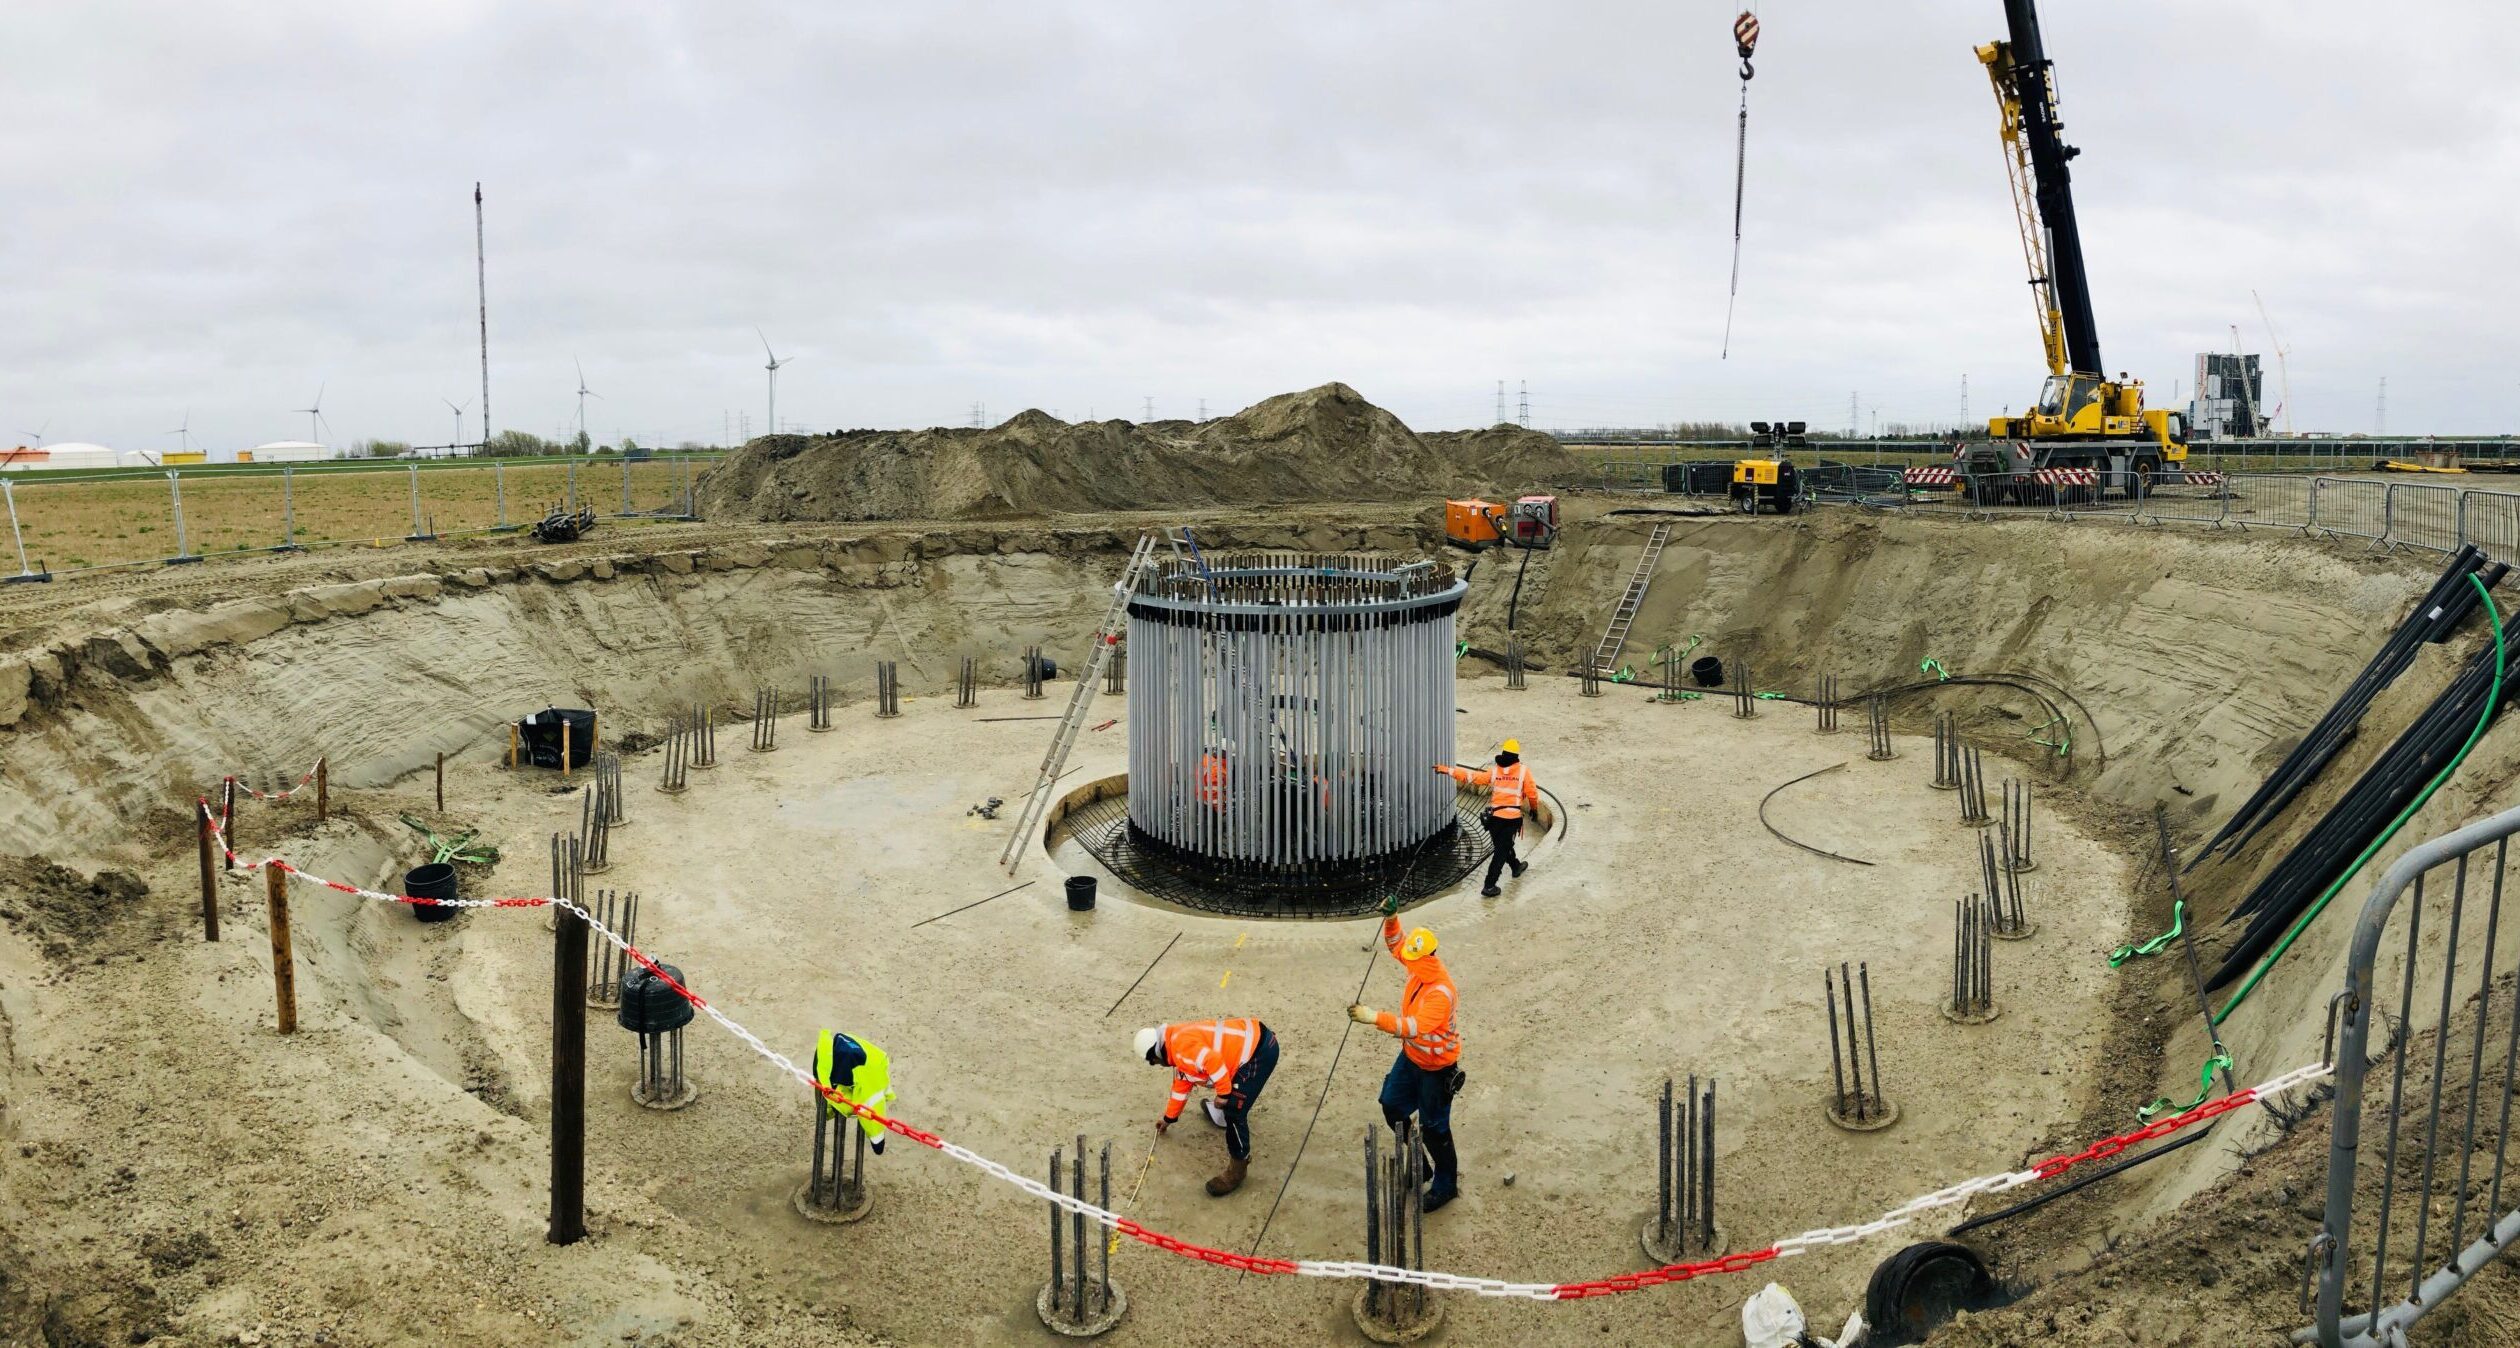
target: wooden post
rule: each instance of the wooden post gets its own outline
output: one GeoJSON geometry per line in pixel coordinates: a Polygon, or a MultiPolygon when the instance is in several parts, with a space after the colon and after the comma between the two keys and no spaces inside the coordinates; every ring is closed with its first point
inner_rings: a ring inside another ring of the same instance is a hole
{"type": "Polygon", "coordinates": [[[199,847],[199,861],[204,939],[213,942],[219,940],[216,884],[218,872],[213,859],[213,819],[205,802],[197,804],[199,847]]]}
{"type": "Polygon", "coordinates": [[[296,1008],[293,960],[287,899],[288,874],[277,864],[266,863],[268,919],[277,1009],[277,1030],[282,1035],[293,1034],[296,1028],[296,1008]]]}
{"type": "Polygon", "coordinates": [[[320,757],[316,766],[316,803],[319,823],[328,820],[328,757],[320,757]]]}
{"type": "Polygon", "coordinates": [[[234,867],[233,851],[236,840],[235,826],[237,785],[233,776],[224,779],[222,786],[221,830],[226,844],[222,856],[222,869],[232,871],[234,867]]]}
{"type": "Polygon", "coordinates": [[[558,1245],[573,1244],[585,1235],[583,1192],[584,1150],[585,1018],[587,927],[576,910],[566,907],[554,908],[555,949],[552,1038],[552,1097],[550,1109],[550,1208],[547,1242],[558,1245]]]}
{"type": "Polygon", "coordinates": [[[435,774],[436,809],[442,814],[444,810],[444,755],[442,751],[436,753],[435,774]]]}
{"type": "Polygon", "coordinates": [[[561,721],[562,730],[560,752],[560,766],[565,780],[570,776],[572,751],[571,740],[571,725],[564,716],[561,721]]]}
{"type": "Polygon", "coordinates": [[[600,739],[600,717],[599,713],[592,716],[590,720],[590,741],[589,748],[590,762],[598,750],[600,739]]]}
{"type": "Polygon", "coordinates": [[[507,768],[512,771],[517,767],[519,748],[519,728],[513,721],[510,726],[511,733],[507,759],[507,768]]]}

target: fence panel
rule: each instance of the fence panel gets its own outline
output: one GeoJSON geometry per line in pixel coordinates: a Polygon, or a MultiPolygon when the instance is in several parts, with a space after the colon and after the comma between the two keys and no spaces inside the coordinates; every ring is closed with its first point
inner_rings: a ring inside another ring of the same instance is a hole
{"type": "Polygon", "coordinates": [[[2495,558],[2508,562],[2520,559],[2520,494],[2493,491],[2465,490],[2460,493],[2458,531],[2460,541],[2476,545],[2495,558]]]}
{"type": "Polygon", "coordinates": [[[2156,523],[2175,521],[2212,524],[2218,527],[2225,522],[2231,499],[2229,488],[2219,479],[2207,482],[2193,481],[2185,472],[2156,473],[2148,486],[2146,498],[2138,512],[2139,518],[2156,523]]]}
{"type": "Polygon", "coordinates": [[[2227,477],[2226,519],[2246,529],[2252,526],[2285,528],[2306,531],[2311,523],[2312,480],[2306,477],[2287,475],[2254,475],[2234,474],[2227,477]]]}
{"type": "Polygon", "coordinates": [[[2321,476],[2312,478],[2310,520],[2312,527],[2332,537],[2358,537],[2379,543],[2387,537],[2388,482],[2334,478],[2321,476]]]}
{"type": "Polygon", "coordinates": [[[2423,548],[2443,552],[2455,551],[2459,543],[2459,487],[2416,483],[2391,483],[2387,485],[2387,541],[2393,546],[2423,548]]]}
{"type": "Polygon", "coordinates": [[[62,572],[161,561],[178,555],[171,506],[170,484],[161,470],[108,476],[61,478],[34,473],[14,474],[12,491],[31,570],[62,572]]]}
{"type": "Polygon", "coordinates": [[[2360,1348],[2403,1341],[2409,1327],[2520,1238],[2520,1174],[2509,1173],[2516,1056],[2520,1056],[2520,943],[2501,931],[2513,833],[2520,833],[2520,811],[2514,809],[2416,846],[2387,869],[2363,907],[2352,935],[2333,1056],[2336,1084],[2323,1226],[2310,1251],[2318,1282],[2313,1330],[2324,1348],[2360,1348]],[[2387,1026],[2376,1056],[2370,1038],[2375,1019],[2387,1026]],[[2388,929],[2401,914],[2402,941],[2390,942],[2388,929]],[[2377,1136],[2368,1156],[2362,1144],[2366,1129],[2377,1136]]]}
{"type": "Polygon", "coordinates": [[[180,489],[187,547],[193,555],[213,555],[272,549],[282,544],[284,529],[282,494],[276,482],[265,475],[218,471],[184,470],[170,487],[180,489]]]}

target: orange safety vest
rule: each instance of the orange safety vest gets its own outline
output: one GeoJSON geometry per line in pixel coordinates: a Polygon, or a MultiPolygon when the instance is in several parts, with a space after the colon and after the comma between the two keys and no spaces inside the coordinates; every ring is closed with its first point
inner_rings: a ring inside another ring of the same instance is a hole
{"type": "Polygon", "coordinates": [[[1196,798],[1202,803],[1212,807],[1222,808],[1226,798],[1227,765],[1223,754],[1212,751],[1202,755],[1195,790],[1196,798]]]}
{"type": "Polygon", "coordinates": [[[1511,766],[1491,769],[1472,770],[1447,766],[1446,773],[1465,785],[1489,788],[1491,795],[1490,812],[1502,819],[1520,819],[1536,792],[1527,764],[1519,761],[1511,766]]]}
{"type": "Polygon", "coordinates": [[[1232,1018],[1163,1025],[1161,1032],[1168,1060],[1174,1071],[1172,1089],[1163,1117],[1177,1120],[1195,1088],[1203,1084],[1219,1095],[1230,1093],[1235,1072],[1250,1061],[1259,1043],[1261,1024],[1256,1018],[1232,1018]]]}
{"type": "MultiPolygon", "coordinates": [[[[1440,959],[1431,954],[1413,962],[1403,961],[1407,974],[1400,1010],[1377,1013],[1376,1027],[1401,1039],[1404,1053],[1412,1063],[1433,1071],[1452,1065],[1460,1057],[1460,1039],[1454,1020],[1458,992],[1454,983],[1440,959]]],[[[1386,917],[1383,934],[1387,948],[1398,959],[1403,935],[1397,917],[1386,917]]]]}

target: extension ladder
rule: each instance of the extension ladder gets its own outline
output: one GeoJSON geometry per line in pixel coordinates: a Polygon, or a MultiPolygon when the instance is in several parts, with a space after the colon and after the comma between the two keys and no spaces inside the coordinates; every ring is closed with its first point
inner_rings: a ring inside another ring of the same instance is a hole
{"type": "Polygon", "coordinates": [[[1593,667],[1605,678],[1615,673],[1616,661],[1648,585],[1671,528],[1669,521],[1656,523],[1644,546],[1639,561],[1615,610],[1593,660],[1593,667]]]}
{"type": "Polygon", "coordinates": [[[1112,649],[1118,644],[1127,604],[1142,571],[1152,562],[1156,541],[1154,534],[1142,534],[1114,590],[1114,599],[1094,637],[1090,658],[1078,673],[1071,700],[999,860],[1000,866],[1012,867],[1047,810],[1053,786],[1064,771],[1065,760],[1086,717],[1112,649]]]}

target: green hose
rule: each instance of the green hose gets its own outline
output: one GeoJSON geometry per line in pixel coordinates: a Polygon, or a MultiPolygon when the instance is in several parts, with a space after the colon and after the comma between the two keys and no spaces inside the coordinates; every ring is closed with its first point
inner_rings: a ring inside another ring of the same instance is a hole
{"type": "Polygon", "coordinates": [[[2507,659],[2501,619],[2486,585],[2473,571],[2467,576],[2479,594],[2495,633],[2495,679],[2478,722],[2456,756],[2319,897],[2293,924],[2281,940],[2259,963],[2223,1008],[2212,1017],[2218,1027],[2242,1004],[2303,931],[2378,849],[2385,845],[2455,772],[2481,737],[2496,712],[2507,659]]]}

